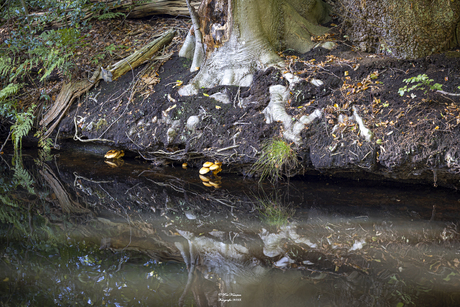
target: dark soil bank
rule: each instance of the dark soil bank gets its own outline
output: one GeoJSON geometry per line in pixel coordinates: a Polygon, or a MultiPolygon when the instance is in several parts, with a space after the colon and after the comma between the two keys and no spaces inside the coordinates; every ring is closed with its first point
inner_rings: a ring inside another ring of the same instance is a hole
{"type": "Polygon", "coordinates": [[[114,142],[100,141],[96,143],[122,148],[156,163],[172,162],[184,162],[197,167],[206,159],[217,159],[224,162],[224,171],[247,173],[249,166],[259,158],[262,141],[283,135],[283,124],[279,122],[267,124],[262,112],[270,102],[269,88],[273,85],[289,86],[290,96],[286,104],[286,111],[295,121],[319,109],[322,116],[303,128],[300,134],[300,142],[290,144],[298,153],[300,165],[293,173],[301,174],[315,172],[359,178],[382,178],[439,184],[455,187],[459,185],[460,159],[459,147],[460,97],[416,89],[399,96],[398,90],[406,84],[402,80],[422,74],[443,85],[442,91],[460,93],[460,51],[453,51],[416,60],[399,60],[379,55],[358,53],[345,44],[340,44],[331,51],[319,47],[305,54],[283,54],[286,61],[285,71],[271,68],[255,73],[253,85],[249,88],[226,86],[201,90],[198,95],[186,97],[178,95],[177,90],[194,76],[188,70],[190,62],[174,55],[158,69],[160,82],[153,86],[138,86],[149,71],[141,67],[111,83],[102,82],[79,101],[74,103],[60,125],[60,138],[77,137],[81,139],[106,139],[114,142]],[[365,127],[372,131],[372,138],[367,141],[354,114],[359,114],[365,127]],[[291,85],[282,75],[286,73],[291,73],[301,81],[291,85]],[[229,103],[223,103],[209,96],[219,92],[226,96],[229,103]],[[315,83],[319,79],[322,84],[315,83]]]}

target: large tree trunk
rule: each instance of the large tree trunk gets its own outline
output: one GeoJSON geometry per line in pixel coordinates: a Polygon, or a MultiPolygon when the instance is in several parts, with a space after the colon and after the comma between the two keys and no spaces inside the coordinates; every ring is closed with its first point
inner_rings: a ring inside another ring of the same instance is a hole
{"type": "Polygon", "coordinates": [[[202,35],[206,55],[204,63],[194,60],[191,70],[198,69],[194,66],[199,66],[200,71],[190,84],[181,89],[181,94],[188,95],[196,93],[199,87],[212,87],[218,85],[230,85],[249,86],[252,81],[252,76],[255,70],[274,65],[282,65],[282,61],[276,52],[287,49],[293,49],[300,52],[306,52],[314,46],[310,39],[312,35],[322,35],[328,30],[318,24],[328,19],[329,7],[320,0],[203,0],[198,11],[199,19],[199,30],[196,22],[194,27],[190,32],[181,52],[182,56],[193,57],[190,46],[193,42],[192,36],[196,33],[202,35]]]}
{"type": "Polygon", "coordinates": [[[372,52],[384,52],[396,57],[409,59],[422,57],[445,50],[459,44],[460,28],[460,0],[379,0],[365,1],[345,0],[338,0],[337,10],[344,19],[348,35],[355,45],[363,51],[372,52]]]}

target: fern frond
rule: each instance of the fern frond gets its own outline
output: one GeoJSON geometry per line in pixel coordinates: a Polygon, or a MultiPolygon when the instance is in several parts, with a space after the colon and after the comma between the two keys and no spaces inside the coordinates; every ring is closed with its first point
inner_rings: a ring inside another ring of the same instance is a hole
{"type": "Polygon", "coordinates": [[[34,180],[27,170],[22,166],[22,163],[16,163],[14,166],[14,180],[15,178],[17,184],[22,186],[27,189],[27,191],[31,194],[36,194],[34,188],[33,189],[34,180]]]}
{"type": "Polygon", "coordinates": [[[12,134],[12,138],[15,150],[20,150],[22,147],[22,137],[26,136],[32,128],[33,124],[34,115],[33,114],[33,110],[35,107],[35,105],[32,105],[27,112],[19,113],[16,116],[16,122],[11,126],[12,134]]]}
{"type": "Polygon", "coordinates": [[[49,76],[50,76],[54,69],[58,68],[58,69],[65,65],[66,60],[64,57],[54,56],[53,55],[52,59],[47,61],[48,62],[47,64],[51,63],[51,65],[50,66],[46,68],[46,72],[45,73],[40,79],[40,81],[46,80],[45,79],[49,76]]]}
{"type": "Polygon", "coordinates": [[[23,62],[23,63],[19,65],[15,72],[15,73],[10,76],[10,82],[14,80],[16,78],[21,76],[25,74],[29,69],[27,68],[29,64],[32,64],[30,60],[28,59],[23,62]]]}
{"type": "Polygon", "coordinates": [[[3,56],[4,57],[0,57],[0,76],[3,77],[7,77],[14,67],[12,62],[13,62],[11,58],[3,56]]]}
{"type": "Polygon", "coordinates": [[[16,84],[10,83],[4,88],[0,90],[0,102],[1,102],[7,98],[12,96],[16,94],[22,86],[22,84],[16,84]]]}

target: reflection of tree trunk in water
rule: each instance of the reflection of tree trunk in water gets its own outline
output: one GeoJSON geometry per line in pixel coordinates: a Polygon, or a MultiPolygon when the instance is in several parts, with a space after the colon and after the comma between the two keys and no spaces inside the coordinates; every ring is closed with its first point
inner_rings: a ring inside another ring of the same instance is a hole
{"type": "Polygon", "coordinates": [[[195,249],[192,244],[192,243],[189,239],[188,242],[189,250],[188,254],[186,253],[184,245],[178,242],[175,243],[176,247],[180,250],[181,254],[182,255],[187,266],[188,272],[188,276],[187,283],[181,296],[179,300],[179,306],[184,306],[184,302],[186,294],[188,293],[193,282],[196,278],[195,272],[196,264],[198,260],[198,256],[195,249]]]}
{"type": "Polygon", "coordinates": [[[81,204],[71,199],[70,195],[69,195],[52,170],[45,163],[44,169],[39,171],[39,172],[52,189],[58,200],[61,207],[64,212],[69,213],[89,213],[90,211],[82,206],[81,204]]]}

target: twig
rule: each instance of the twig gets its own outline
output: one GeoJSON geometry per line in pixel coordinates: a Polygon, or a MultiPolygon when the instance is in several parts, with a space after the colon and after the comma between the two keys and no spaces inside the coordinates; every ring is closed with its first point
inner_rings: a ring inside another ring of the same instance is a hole
{"type": "Polygon", "coordinates": [[[2,152],[4,147],[6,144],[12,133],[12,131],[11,129],[6,139],[5,140],[5,141],[1,147],[0,150],[0,152],[2,152]]]}
{"type": "Polygon", "coordinates": [[[96,141],[109,142],[114,142],[113,140],[103,139],[95,138],[97,139],[86,139],[84,140],[79,137],[78,136],[78,127],[76,121],[76,117],[74,117],[75,133],[75,134],[73,138],[75,141],[86,142],[96,141]]]}
{"type": "Polygon", "coordinates": [[[216,150],[216,153],[218,153],[222,151],[224,151],[230,149],[239,147],[241,145],[235,145],[231,146],[228,147],[224,148],[223,148],[216,150]]]}
{"type": "Polygon", "coordinates": [[[448,92],[443,91],[441,90],[437,90],[437,92],[443,94],[453,96],[460,96],[460,94],[456,94],[448,92]]]}
{"type": "Polygon", "coordinates": [[[114,181],[98,181],[90,179],[87,178],[83,176],[79,176],[75,171],[73,174],[75,177],[74,182],[74,186],[76,186],[76,183],[78,179],[83,179],[90,182],[95,183],[111,183],[114,181]]]}

